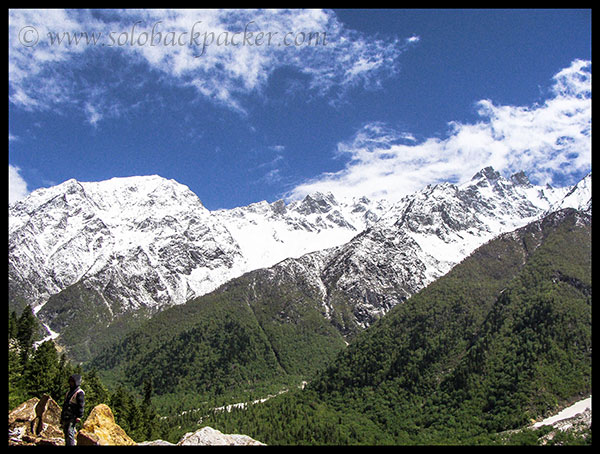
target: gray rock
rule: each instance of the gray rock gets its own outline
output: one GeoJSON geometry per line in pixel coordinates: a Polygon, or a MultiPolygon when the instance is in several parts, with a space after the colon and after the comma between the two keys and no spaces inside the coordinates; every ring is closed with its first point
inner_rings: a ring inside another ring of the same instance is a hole
{"type": "Polygon", "coordinates": [[[179,446],[202,446],[225,445],[247,446],[250,445],[264,445],[264,444],[246,435],[232,434],[224,434],[208,426],[207,426],[197,431],[185,434],[177,444],[179,446]]]}

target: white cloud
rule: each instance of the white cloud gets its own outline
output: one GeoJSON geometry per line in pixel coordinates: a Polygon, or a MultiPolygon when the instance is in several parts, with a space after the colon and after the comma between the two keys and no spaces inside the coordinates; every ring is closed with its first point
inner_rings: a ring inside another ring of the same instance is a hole
{"type": "Polygon", "coordinates": [[[84,107],[85,108],[86,118],[87,116],[88,121],[91,125],[96,126],[97,122],[102,118],[102,116],[98,111],[96,107],[89,103],[86,103],[84,107]]]}
{"type": "MultiPolygon", "coordinates": [[[[413,36],[403,42],[370,37],[344,27],[333,12],[320,10],[149,10],[9,10],[9,99],[13,104],[30,110],[51,109],[64,104],[75,105],[85,112],[93,125],[108,113],[118,111],[114,103],[98,98],[111,96],[94,78],[93,70],[83,71],[86,62],[97,64],[116,53],[131,67],[140,63],[161,75],[163,80],[174,85],[194,87],[199,95],[239,112],[245,112],[242,96],[252,93],[261,93],[276,68],[292,68],[308,77],[307,87],[317,94],[341,98],[348,88],[356,86],[377,87],[381,78],[396,72],[398,56],[418,37],[413,36]],[[95,45],[87,38],[101,36],[95,45]],[[99,109],[105,106],[111,106],[110,112],[99,109]],[[94,106],[95,112],[90,114],[89,106],[94,106]],[[39,39],[31,46],[33,36],[39,39]],[[76,37],[80,38],[78,45],[72,39],[76,37]],[[66,32],[72,41],[68,45],[66,32]]],[[[126,66],[111,69],[126,72],[126,66]]]]}
{"type": "Polygon", "coordinates": [[[57,9],[45,10],[23,9],[23,10],[9,10],[9,86],[11,90],[9,94],[9,100],[16,105],[29,109],[47,109],[49,105],[68,101],[71,95],[72,82],[68,77],[68,71],[64,71],[61,78],[61,66],[73,60],[73,56],[81,54],[84,50],[84,46],[51,45],[48,36],[49,32],[80,30],[80,22],[66,11],[57,9]]]}
{"type": "Polygon", "coordinates": [[[20,168],[13,166],[9,164],[9,204],[11,204],[26,197],[29,193],[27,188],[27,184],[23,178],[20,174],[20,168]]]}
{"type": "Polygon", "coordinates": [[[540,105],[528,106],[499,106],[486,99],[476,104],[481,121],[473,124],[450,122],[450,131],[446,138],[430,138],[418,143],[409,133],[396,131],[380,123],[368,123],[349,141],[338,145],[337,153],[350,159],[343,170],[325,174],[299,185],[289,192],[288,198],[295,199],[316,191],[330,191],[341,196],[356,196],[365,195],[375,198],[383,197],[396,200],[431,183],[443,181],[464,182],[488,164],[507,175],[522,170],[528,174],[531,180],[539,184],[552,183],[555,179],[578,175],[591,169],[591,62],[576,60],[569,67],[562,70],[554,77],[553,96],[540,105]]]}
{"type": "Polygon", "coordinates": [[[575,59],[569,67],[563,69],[552,78],[556,81],[553,87],[554,94],[572,96],[578,98],[585,98],[591,96],[591,62],[579,59],[575,59]]]}

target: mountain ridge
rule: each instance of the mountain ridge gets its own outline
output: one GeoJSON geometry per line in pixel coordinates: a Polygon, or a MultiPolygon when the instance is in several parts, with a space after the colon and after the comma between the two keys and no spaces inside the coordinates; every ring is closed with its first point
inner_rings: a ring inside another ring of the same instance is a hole
{"type": "MultiPolygon", "coordinates": [[[[61,333],[75,313],[84,313],[89,323],[103,328],[121,318],[130,319],[137,312],[144,317],[214,290],[224,283],[251,270],[271,267],[297,260],[313,277],[313,283],[322,293],[326,313],[343,298],[350,297],[353,315],[339,325],[347,335],[369,325],[386,311],[443,274],[478,245],[507,230],[518,227],[558,205],[569,190],[573,194],[577,187],[557,189],[532,186],[522,172],[507,179],[487,167],[462,186],[445,183],[430,185],[392,205],[363,198],[339,202],[334,195],[317,193],[286,205],[283,201],[261,202],[228,210],[209,211],[186,186],[158,176],[115,178],[104,182],[82,183],[72,179],[55,187],[38,191],[10,207],[9,228],[9,304],[16,308],[32,302],[36,312],[51,330],[72,338],[85,338],[89,332],[61,333]],[[81,301],[82,307],[66,310],[70,298],[81,301]]],[[[589,195],[591,211],[591,173],[578,192],[589,195]]],[[[581,203],[581,198],[572,198],[563,204],[581,203]]]]}

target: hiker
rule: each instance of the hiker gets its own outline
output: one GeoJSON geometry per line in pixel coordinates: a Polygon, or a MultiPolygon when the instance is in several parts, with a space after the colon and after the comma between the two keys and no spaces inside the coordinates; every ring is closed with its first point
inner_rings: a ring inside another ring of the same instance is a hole
{"type": "Polygon", "coordinates": [[[66,394],[61,413],[61,423],[64,433],[66,446],[75,446],[75,442],[76,424],[80,422],[84,412],[84,400],[85,396],[84,391],[80,388],[81,380],[81,376],[77,374],[73,374],[69,379],[69,390],[66,394]]]}

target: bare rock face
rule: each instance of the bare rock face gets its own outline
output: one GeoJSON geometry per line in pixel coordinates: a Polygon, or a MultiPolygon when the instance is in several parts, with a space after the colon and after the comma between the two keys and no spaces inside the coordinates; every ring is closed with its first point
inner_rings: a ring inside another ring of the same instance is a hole
{"type": "Polygon", "coordinates": [[[44,395],[41,399],[33,398],[23,403],[8,413],[8,419],[9,445],[64,445],[64,437],[60,423],[60,416],[61,410],[59,405],[48,395],[44,395]]]}
{"type": "Polygon", "coordinates": [[[179,446],[197,446],[234,445],[239,446],[260,445],[264,445],[264,444],[246,435],[232,434],[224,434],[219,431],[207,426],[195,432],[185,434],[177,444],[179,446]]]}
{"type": "Polygon", "coordinates": [[[115,422],[113,413],[109,407],[103,403],[93,408],[83,426],[77,435],[77,445],[136,445],[136,442],[128,436],[126,432],[115,422]]]}

